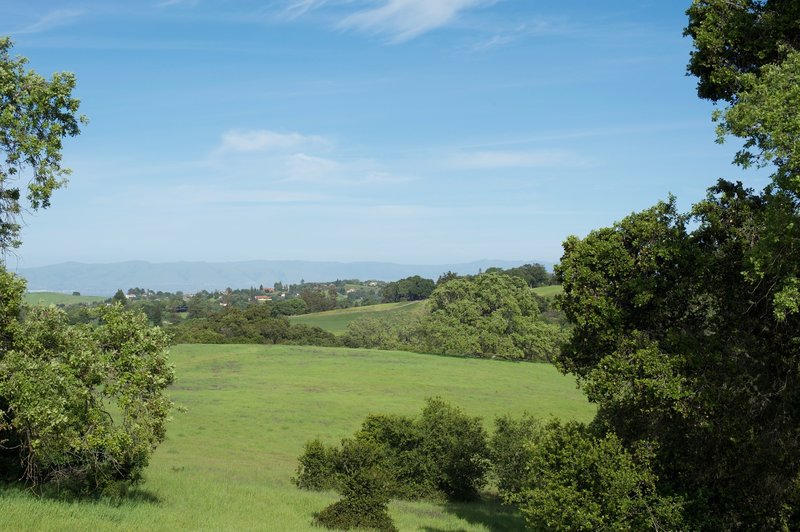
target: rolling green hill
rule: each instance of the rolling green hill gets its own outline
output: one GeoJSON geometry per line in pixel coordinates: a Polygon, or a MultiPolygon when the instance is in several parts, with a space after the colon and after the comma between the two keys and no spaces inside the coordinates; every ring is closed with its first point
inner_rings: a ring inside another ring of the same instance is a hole
{"type": "Polygon", "coordinates": [[[564,288],[560,285],[551,285],[549,286],[543,286],[532,289],[538,295],[547,298],[549,298],[562,293],[564,288]]]}
{"type": "Polygon", "coordinates": [[[101,296],[77,296],[55,292],[29,292],[24,295],[24,302],[29,305],[39,305],[62,304],[66,305],[80,303],[88,303],[106,300],[108,298],[101,296]]]}
{"type": "MultiPolygon", "coordinates": [[[[335,334],[341,334],[345,332],[349,323],[358,319],[365,317],[387,318],[398,317],[421,311],[423,310],[424,301],[389,303],[343,309],[339,309],[323,312],[294,316],[288,318],[294,323],[300,323],[312,326],[316,326],[335,334]]],[[[550,298],[562,292],[562,287],[557,285],[534,288],[535,293],[543,297],[550,298]]]]}
{"type": "Polygon", "coordinates": [[[340,334],[345,332],[349,323],[355,320],[365,317],[388,318],[403,316],[422,311],[424,303],[423,301],[390,303],[341,309],[289,317],[293,323],[300,323],[312,326],[316,326],[335,334],[340,334]]]}
{"type": "MultiPolygon", "coordinates": [[[[170,396],[186,410],[175,413],[165,442],[156,450],[141,487],[119,503],[99,501],[64,501],[34,495],[24,489],[0,487],[0,516],[15,530],[312,530],[312,514],[338,498],[334,492],[309,492],[296,489],[290,480],[305,441],[317,437],[332,444],[356,431],[365,415],[375,412],[417,415],[426,397],[438,395],[488,420],[499,414],[529,411],[544,419],[552,415],[588,421],[595,413],[569,377],[562,376],[551,365],[446,357],[398,352],[291,346],[217,345],[184,345],[173,348],[172,358],[178,375],[170,396]]],[[[400,530],[518,530],[523,524],[519,514],[492,502],[464,503],[392,502],[389,510],[400,530]]]]}

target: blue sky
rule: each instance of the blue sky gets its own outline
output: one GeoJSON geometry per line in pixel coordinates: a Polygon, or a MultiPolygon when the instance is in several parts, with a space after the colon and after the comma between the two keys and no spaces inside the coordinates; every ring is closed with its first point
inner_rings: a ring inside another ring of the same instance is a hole
{"type": "Polygon", "coordinates": [[[687,1],[396,0],[175,0],[122,2],[69,0],[56,2],[0,0],[0,34],[11,34],[16,49],[43,76],[61,70],[76,72],[83,113],[91,120],[80,136],[67,142],[64,161],[74,172],[69,187],[56,193],[51,209],[27,216],[22,248],[8,266],[34,266],[69,261],[81,262],[283,259],[354,261],[366,260],[432,264],[491,259],[558,261],[566,235],[584,235],[675,193],[683,209],[698,201],[719,176],[759,183],[730,165],[735,146],[715,144],[710,104],[695,97],[695,81],[684,74],[692,42],[682,37],[687,1]]]}

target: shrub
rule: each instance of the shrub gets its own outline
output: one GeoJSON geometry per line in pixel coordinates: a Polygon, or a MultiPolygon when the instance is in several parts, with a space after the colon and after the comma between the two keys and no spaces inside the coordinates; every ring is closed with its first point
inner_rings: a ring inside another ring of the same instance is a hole
{"type": "Polygon", "coordinates": [[[49,483],[87,493],[99,492],[119,482],[136,483],[156,445],[163,440],[171,403],[163,391],[173,381],[173,371],[166,357],[167,336],[159,329],[149,327],[144,314],[124,311],[119,305],[98,309],[99,326],[69,326],[64,312],[54,307],[29,309],[25,319],[6,326],[11,338],[11,348],[3,354],[0,363],[0,438],[11,436],[23,479],[33,485],[49,483]],[[114,417],[108,412],[109,406],[114,408],[114,417]]]}
{"type": "Polygon", "coordinates": [[[389,480],[388,490],[391,496],[404,499],[436,498],[438,494],[437,490],[429,475],[431,469],[428,458],[423,452],[424,435],[419,425],[413,418],[391,415],[370,415],[365,420],[360,431],[355,434],[356,440],[373,442],[383,448],[383,459],[380,465],[386,473],[389,480]]]}
{"type": "Polygon", "coordinates": [[[486,436],[479,418],[470,418],[458,409],[438,398],[429,400],[420,417],[416,419],[401,416],[375,415],[368,416],[352,440],[343,440],[341,448],[329,448],[317,440],[307,443],[304,454],[300,458],[295,482],[300,488],[311,489],[344,488],[353,471],[361,470],[367,466],[353,467],[354,458],[347,454],[354,452],[348,446],[358,449],[361,444],[372,453],[370,467],[374,466],[383,475],[384,489],[388,496],[406,499],[437,498],[444,495],[454,499],[468,499],[473,497],[485,481],[488,465],[486,436]]]}
{"type": "Polygon", "coordinates": [[[501,494],[508,501],[524,487],[525,471],[531,456],[530,444],[539,427],[538,422],[528,414],[524,414],[521,419],[515,419],[509,416],[498,417],[495,421],[495,431],[489,441],[489,450],[492,466],[493,475],[501,494]]]}
{"type": "Polygon", "coordinates": [[[390,532],[397,531],[388,512],[389,495],[387,490],[388,482],[386,474],[380,466],[383,452],[380,446],[367,440],[343,440],[337,459],[337,464],[342,476],[342,499],[325,508],[315,516],[315,521],[328,528],[346,530],[357,528],[364,528],[390,532]]]}
{"type": "Polygon", "coordinates": [[[336,489],[338,486],[336,477],[337,473],[338,452],[335,448],[326,446],[317,438],[306,443],[304,451],[300,457],[296,477],[292,480],[300,489],[319,490],[336,489]]]}
{"type": "Polygon", "coordinates": [[[434,398],[428,400],[418,423],[419,429],[423,435],[421,452],[425,457],[429,470],[429,479],[438,489],[449,497],[460,500],[473,498],[485,482],[489,463],[486,434],[478,417],[469,417],[458,408],[450,405],[440,398],[434,398]]]}
{"type": "Polygon", "coordinates": [[[529,449],[530,455],[520,494],[511,498],[519,503],[528,524],[536,530],[678,530],[687,528],[683,518],[683,501],[679,498],[659,494],[656,488],[656,476],[650,467],[653,451],[643,444],[632,450],[627,450],[613,433],[597,435],[586,425],[574,422],[564,424],[554,421],[534,433],[529,449]]]}

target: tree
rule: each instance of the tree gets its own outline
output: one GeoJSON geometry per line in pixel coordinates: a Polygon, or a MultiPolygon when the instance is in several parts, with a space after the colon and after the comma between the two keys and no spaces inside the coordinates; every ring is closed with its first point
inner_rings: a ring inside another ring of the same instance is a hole
{"type": "Polygon", "coordinates": [[[521,278],[498,273],[488,273],[469,278],[457,278],[439,285],[433,292],[428,301],[430,312],[423,320],[422,329],[424,348],[430,352],[449,354],[500,355],[518,358],[545,360],[550,358],[558,348],[562,334],[559,328],[548,324],[540,319],[538,305],[532,292],[521,278]]]}
{"type": "Polygon", "coordinates": [[[568,238],[558,274],[565,288],[561,306],[576,328],[557,360],[560,369],[576,374],[583,389],[600,409],[589,436],[597,441],[612,433],[628,453],[647,445],[658,493],[682,497],[688,529],[797,529],[800,524],[800,331],[800,124],[797,110],[800,106],[800,3],[788,0],[696,0],[690,8],[686,33],[694,38],[695,47],[688,70],[699,77],[698,95],[728,104],[714,114],[720,142],[730,134],[740,138],[743,146],[733,162],[745,167],[753,165],[773,168],[771,183],[760,193],[722,179],[709,190],[707,198],[686,214],[678,213],[673,199],[580,238],[568,238]]]}
{"type": "Polygon", "coordinates": [[[11,56],[12,43],[8,37],[0,39],[0,153],[3,157],[0,161],[0,255],[19,246],[20,216],[24,206],[22,196],[27,198],[27,207],[33,210],[49,207],[52,193],[64,185],[70,170],[61,166],[63,137],[79,135],[80,124],[86,122],[85,118],[77,115],[80,102],[71,95],[76,83],[72,73],[55,73],[49,81],[33,71],[26,69],[27,58],[11,56]],[[26,186],[21,185],[20,180],[29,178],[26,186]]]}
{"type": "Polygon", "coordinates": [[[426,299],[430,296],[435,286],[433,280],[423,278],[417,275],[389,283],[382,288],[382,298],[384,302],[415,301],[426,299]]]}
{"type": "MultiPolygon", "coordinates": [[[[0,466],[2,473],[36,487],[46,483],[84,493],[101,492],[138,481],[155,446],[164,439],[166,422],[171,404],[164,391],[174,378],[166,353],[168,338],[160,329],[148,327],[144,314],[124,311],[120,305],[99,308],[95,317],[99,324],[70,326],[66,313],[54,307],[21,309],[25,283],[0,266],[0,466]]],[[[36,209],[49,207],[51,194],[63,185],[69,170],[61,166],[62,138],[77,135],[83,118],[76,115],[80,102],[71,95],[76,81],[71,73],[55,74],[49,82],[34,72],[25,69],[26,59],[10,57],[11,41],[6,38],[0,39],[0,176],[0,257],[19,245],[19,216],[23,208],[22,189],[27,189],[27,208],[36,209]],[[25,187],[18,182],[24,178],[30,179],[25,187]]]]}
{"type": "Polygon", "coordinates": [[[128,299],[125,293],[119,288],[112,297],[111,300],[114,303],[119,304],[123,306],[127,305],[128,299]]]}
{"type": "Polygon", "coordinates": [[[84,492],[102,491],[120,481],[127,482],[138,480],[155,446],[164,439],[167,416],[172,404],[164,392],[173,379],[173,371],[165,353],[170,340],[160,329],[148,327],[145,316],[137,312],[124,312],[120,306],[99,307],[100,326],[68,326],[65,312],[53,307],[37,307],[29,309],[25,320],[9,324],[15,341],[0,361],[0,395],[6,404],[0,415],[0,434],[7,435],[5,447],[13,449],[18,456],[19,476],[32,485],[50,483],[84,492]],[[108,409],[111,404],[115,413],[113,418],[108,409]]]}
{"type": "Polygon", "coordinates": [[[702,98],[718,101],[736,102],[743,87],[744,75],[759,75],[765,65],[781,63],[791,50],[800,48],[800,26],[796,23],[800,16],[800,4],[793,0],[695,0],[687,12],[689,23],[684,33],[693,38],[694,46],[688,68],[689,73],[698,78],[698,95],[702,98]]]}
{"type": "Polygon", "coordinates": [[[591,531],[602,530],[676,530],[687,529],[683,519],[683,501],[678,497],[660,495],[656,489],[656,477],[650,467],[651,451],[645,444],[628,451],[612,432],[599,437],[584,425],[574,422],[564,424],[554,421],[544,427],[535,429],[528,444],[529,456],[524,469],[525,487],[516,493],[505,492],[507,499],[519,503],[528,524],[535,530],[591,531]]]}
{"type": "Polygon", "coordinates": [[[564,285],[563,309],[575,326],[573,335],[556,361],[562,370],[576,373],[590,400],[599,404],[597,426],[612,430],[629,448],[646,441],[656,445],[654,466],[663,491],[683,494],[696,526],[773,528],[785,525],[795,511],[789,503],[796,494],[800,463],[800,414],[793,405],[800,403],[800,376],[797,371],[800,320],[797,314],[781,315],[774,296],[776,278],[762,279],[747,276],[753,239],[773,214],[773,197],[757,195],[741,186],[722,182],[710,190],[708,199],[695,206],[690,216],[678,214],[672,201],[630,216],[613,227],[595,231],[582,240],[569,238],[559,271],[564,285]],[[690,220],[697,229],[688,231],[690,220]]]}

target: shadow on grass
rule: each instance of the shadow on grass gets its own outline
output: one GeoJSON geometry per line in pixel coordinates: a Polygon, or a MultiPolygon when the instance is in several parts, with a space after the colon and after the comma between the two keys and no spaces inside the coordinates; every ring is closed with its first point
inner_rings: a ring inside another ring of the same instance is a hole
{"type": "Polygon", "coordinates": [[[52,486],[32,487],[21,482],[5,481],[0,481],[0,498],[13,494],[20,494],[34,498],[38,498],[68,503],[103,503],[115,506],[131,504],[136,505],[141,504],[160,505],[164,500],[153,492],[137,486],[111,490],[107,493],[101,493],[83,494],[63,488],[59,489],[52,486]]]}
{"type": "MultiPolygon", "coordinates": [[[[447,502],[443,507],[444,511],[466,521],[471,525],[480,525],[493,532],[518,531],[526,529],[525,521],[520,513],[515,507],[504,505],[496,498],[484,498],[478,501],[470,502],[447,502]]],[[[432,527],[424,527],[425,532],[444,532],[444,529],[432,527]]]]}

